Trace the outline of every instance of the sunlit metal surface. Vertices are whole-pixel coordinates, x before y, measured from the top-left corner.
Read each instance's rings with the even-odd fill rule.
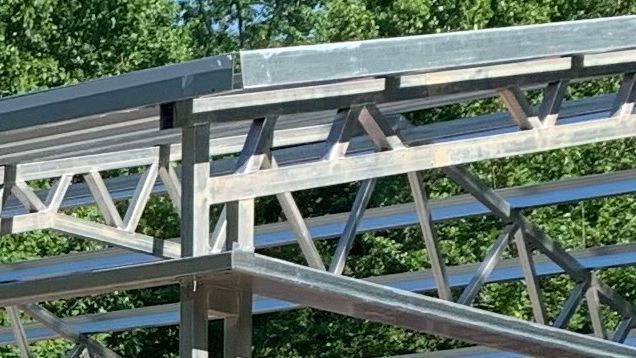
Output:
[[[307,306],[481,344],[508,351],[541,356],[635,356],[634,349],[620,344],[636,324],[636,308],[598,278],[592,270],[636,264],[636,250],[633,244],[566,252],[519,210],[633,193],[636,189],[634,170],[493,190],[461,164],[633,137],[636,133],[634,109],[636,61],[633,38],[636,16],[307,47],[242,52],[243,88],[232,85],[232,62],[226,55],[0,100],[0,177],[3,188],[0,234],[13,234],[36,230],[53,230],[119,248],[0,265],[0,304],[11,310],[22,356],[30,355],[26,341],[62,336],[77,343],[70,356],[87,348],[91,354],[117,355],[91,339],[86,334],[179,323],[181,357],[208,357],[207,320],[224,319],[225,357],[251,356],[252,315]],[[422,244],[430,254],[431,270],[355,280],[343,276],[349,254],[358,233],[397,229],[416,225],[423,230]],[[41,301],[174,284],[180,285],[180,303],[64,319],[57,318],[36,304]],[[438,240],[433,226],[442,221],[493,214],[507,224],[482,263],[447,267]],[[483,284],[522,279],[526,282],[537,325],[469,307]],[[352,211],[305,219],[294,192],[362,180]],[[407,120],[410,112],[496,96],[501,97],[507,111],[416,126]],[[181,237],[164,241],[137,229],[151,195],[166,195],[181,220]],[[414,203],[367,209],[378,177],[406,175]],[[576,284],[553,323],[547,319],[537,277],[567,274]],[[563,99],[570,83],[620,74],[622,78],[618,93],[568,102]],[[468,194],[437,200],[428,199],[420,171],[439,168]],[[254,226],[255,199],[273,194],[283,209],[285,222]],[[298,243],[306,267],[253,254],[253,250]],[[562,330],[582,302],[588,305],[594,333],[607,341]],[[599,305],[612,307],[623,318],[616,332],[606,332]],[[66,209],[95,204],[104,220],[92,221],[70,215]],[[324,259],[314,241],[339,238],[335,256]],[[525,90],[544,89],[543,101],[536,107],[529,106]],[[519,258],[502,260],[501,252],[514,241]],[[50,181],[51,189],[36,192],[27,183],[34,180]],[[20,324],[20,309],[43,324]],[[15,342],[11,330],[0,330],[0,344]],[[211,224],[210,206],[218,204],[223,214]],[[109,177],[113,170],[124,172],[133,169],[137,174]],[[449,288],[464,290],[455,303]],[[125,213],[118,210],[117,201],[129,201]],[[442,300],[421,295],[437,293]]]

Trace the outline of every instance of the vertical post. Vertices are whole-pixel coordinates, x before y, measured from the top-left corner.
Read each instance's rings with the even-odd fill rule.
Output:
[[[252,358],[252,292],[250,284],[239,277],[236,287],[229,295],[228,299],[233,301],[230,305],[236,308],[235,314],[224,319],[224,358]],[[227,249],[254,250],[254,199],[243,200],[227,203],[226,209],[227,225]]]
[[[164,144],[159,147],[159,176],[168,194],[175,209],[180,216],[181,214],[181,192],[180,181],[170,163],[171,149],[171,144]],[[168,104],[160,106],[160,130],[174,128],[174,104]]]
[[[180,350],[180,357],[195,358],[209,358],[208,347],[208,293],[205,287],[198,285],[197,280],[188,280],[181,283],[180,290],[180,342],[179,346]]]
[[[209,252],[209,205],[207,199],[207,182],[209,178],[209,139],[210,127],[209,123],[195,124],[186,124],[182,129],[182,177],[181,200],[181,256],[186,257],[204,255]],[[196,280],[188,279],[181,283],[180,292],[181,299],[180,312],[180,358],[205,358],[209,357],[208,348],[208,290]],[[186,101],[163,105],[161,111],[161,120],[162,126],[186,121],[178,117],[188,117],[192,111],[192,100]]]
[[[231,304],[235,309],[234,314],[224,318],[224,358],[252,358],[252,291],[249,282],[245,282],[243,278],[239,278],[237,282],[236,288],[229,293],[228,297],[220,297],[216,299],[227,299],[232,301]]]

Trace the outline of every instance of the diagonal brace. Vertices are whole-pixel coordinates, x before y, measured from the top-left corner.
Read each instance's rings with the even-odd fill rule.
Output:
[[[466,305],[470,305],[476,297],[481,287],[496,266],[503,252],[510,242],[512,237],[518,229],[518,228],[514,223],[506,227],[501,233],[498,238],[489,249],[487,254],[467,286],[466,286],[457,302]]]
[[[618,295],[609,287],[601,283],[577,261],[574,257],[553,241],[539,228],[518,212],[511,209],[511,205],[500,195],[487,186],[463,167],[458,166],[444,168],[445,173],[461,186],[485,205],[496,215],[508,222],[512,221],[518,224],[523,232],[531,241],[532,245],[559,265],[578,283],[577,288],[581,290],[576,290],[570,297],[575,301],[579,300],[583,292],[588,292],[588,285],[592,284],[603,289],[603,297],[612,297],[611,302],[618,302]],[[619,312],[634,312],[634,306],[622,298]],[[560,315],[556,323],[564,325],[568,318]],[[600,327],[597,323],[595,330],[600,335]]]
[[[97,354],[103,358],[121,358],[118,354],[100,344],[100,343],[80,333],[73,327],[42,307],[35,304],[27,304],[19,307],[25,312],[44,325],[57,333],[61,336],[74,342],[85,346],[88,350]]]
[[[14,306],[10,306],[6,308],[10,320],[11,326],[17,345],[19,349],[21,358],[28,358],[32,357],[29,348],[29,344],[25,332],[24,327],[21,322],[18,309]]]

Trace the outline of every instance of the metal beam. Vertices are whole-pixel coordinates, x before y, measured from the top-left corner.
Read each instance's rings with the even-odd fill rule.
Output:
[[[414,171],[437,168],[483,160],[500,158],[610,140],[625,138],[636,135],[636,116],[632,116],[626,121],[598,120],[575,124],[562,125],[539,131],[525,131],[479,137],[474,139],[458,140],[411,147],[399,150],[372,153],[346,157],[338,160],[306,163],[288,166],[240,175],[228,175],[209,178],[208,186],[214,188],[214,195],[210,192],[208,196],[211,204],[271,195],[287,191],[294,191],[404,173]],[[256,187],[250,183],[260,183]]]
[[[495,242],[492,244],[470,282],[462,292],[457,302],[461,304],[468,305],[472,304],[482,286],[494,269],[500,259],[503,252],[509,245],[518,228],[514,223],[504,228]]]
[[[602,197],[631,193],[636,191],[636,170],[628,170],[619,172],[566,179],[553,182],[494,190],[518,209],[568,203]],[[117,249],[107,249],[99,252],[71,254],[56,258],[50,258],[0,266],[0,281],[6,281],[41,276],[44,271],[47,276],[62,275],[85,270],[103,269],[116,266],[124,262],[131,264],[156,261],[158,257]],[[415,207],[411,203],[392,206],[368,209],[360,224],[358,233],[404,227],[418,224],[419,220]],[[460,195],[430,202],[432,221],[438,222],[479,215],[489,214],[489,210],[470,195]],[[262,248],[293,244],[297,240],[288,222],[256,226],[256,248]],[[307,225],[313,239],[318,240],[338,237],[344,229],[349,213],[341,213],[329,216],[329,221],[325,223],[326,217],[308,218]],[[47,221],[50,215],[28,214],[24,220],[15,220],[24,216],[13,217],[13,230],[32,230],[37,228],[50,227],[51,222]],[[39,226],[32,226],[36,221],[32,216],[41,217],[44,222]],[[44,264],[48,266],[48,270],[43,271]],[[71,198],[75,203],[79,199]],[[29,224],[25,227],[22,223]]]
[[[69,324],[76,326],[81,333],[93,333],[119,331],[137,328],[161,326],[179,324],[179,308],[177,303],[119,311],[74,317],[63,319]],[[636,244],[625,244],[605,247],[578,250],[569,252],[575,257],[589,270],[609,268],[636,264]],[[377,277],[369,277],[368,281],[394,288],[423,293],[434,293],[436,286],[433,272],[428,270],[395,274]],[[500,262],[484,283],[505,282],[523,279],[524,273],[519,259],[505,259]],[[449,284],[454,288],[461,288],[468,284],[479,263],[448,267]],[[261,314],[291,309],[301,307],[287,302],[256,296],[253,303],[253,314]],[[533,256],[536,266],[536,276],[547,277],[563,273],[562,269],[543,255]],[[57,334],[37,324],[27,324],[25,327],[27,339],[32,341],[57,338]],[[13,344],[13,334],[10,329],[0,329],[0,345]],[[20,264],[15,264],[14,270],[19,272]],[[214,288],[214,295],[219,295],[218,289]],[[210,315],[210,319],[221,318]],[[47,266],[53,265],[54,261]]]
[[[207,181],[210,171],[210,151],[209,146],[210,124],[182,127],[182,144],[183,148],[181,192],[181,257],[187,257],[205,255],[210,252],[209,237],[210,204],[206,197],[200,194],[208,190]],[[208,325],[207,321],[208,289],[195,278],[185,278],[180,285],[181,317],[179,333],[179,347],[180,357],[187,358],[208,358]],[[169,116],[174,124],[192,113],[192,101],[175,103]]]
[[[339,275],[342,274],[345,266],[346,259],[353,245],[359,224],[366,209],[376,183],[378,179],[374,178],[368,180],[362,181],[356,195],[352,208],[341,236],[340,237],[331,261],[329,268],[329,272],[334,273]]]
[[[531,304],[535,322],[543,324],[547,323],[545,307],[540,289],[531,248],[526,241],[522,231],[517,230],[514,237],[515,244],[520,263],[524,274],[524,279],[528,292],[529,297]]]
[[[146,146],[172,144],[180,141],[179,132],[167,130],[157,131],[156,120],[157,107],[148,110],[140,109],[87,118],[80,118],[68,121],[32,127],[27,132],[23,129],[5,132],[9,142],[0,145],[0,161],[12,163],[27,160],[78,156],[77,155],[110,151],[135,149]],[[537,71],[549,72],[562,69],[559,61],[567,59],[554,59],[495,66],[491,68],[483,68],[460,70],[466,72],[475,71],[482,76],[489,74],[482,79],[492,82],[492,77],[509,77],[513,75],[533,74],[529,79],[545,82],[558,81],[562,74],[554,75],[540,79],[536,75]],[[501,83],[487,91],[467,92],[468,88],[464,88],[464,93],[459,92],[444,96],[437,90],[428,88],[435,97],[422,98],[419,92],[411,96],[414,100],[382,104],[381,107],[409,110],[419,109],[455,101],[475,99],[494,95],[497,88],[509,85],[508,83]],[[629,63],[636,61],[636,56],[618,53],[588,55],[606,58],[604,67],[594,68],[590,71],[564,76],[573,78],[630,71]],[[419,82],[418,76],[437,76],[439,80],[433,80],[433,85],[461,79],[473,81],[477,78],[474,73],[468,73],[458,76],[446,72],[421,75],[412,75],[413,79],[402,78],[402,84]],[[524,70],[515,72],[505,66],[513,66]],[[306,130],[302,135],[296,135],[293,140],[307,136]],[[93,127],[83,129],[89,121]],[[246,104],[244,100],[234,102]],[[625,63],[617,67],[616,63]],[[423,80],[426,84],[432,80]],[[608,64],[615,64],[606,69]],[[214,133],[222,134],[223,130]],[[2,145],[9,146],[3,149]]]
[[[251,119],[267,116],[272,116],[348,108],[351,104],[370,103],[379,104],[428,98],[435,102],[439,99],[459,94],[461,98],[475,97],[469,93],[481,93],[489,97],[496,95],[501,88],[515,86],[523,89],[542,87],[546,84],[557,81],[574,81],[607,76],[636,71],[636,61],[628,63],[601,67],[587,68],[573,65],[566,70],[545,71],[544,66],[540,66],[541,72],[522,75],[474,80],[469,78],[460,82],[394,88],[393,81],[382,84],[383,79],[364,80],[323,85],[256,91],[234,92],[224,95],[194,99],[194,113],[184,124],[212,122],[218,123]],[[355,91],[350,89],[356,86],[361,86]],[[555,67],[560,68],[563,64],[559,62]]]
[[[21,309],[35,319],[41,322],[42,324],[55,331],[61,336],[74,342],[82,345],[87,348],[90,352],[97,354],[103,358],[121,358],[120,356],[111,350],[105,347],[96,341],[78,332],[74,327],[70,326],[47,310],[35,304],[20,305]]]
[[[439,242],[433,225],[432,214],[427,196],[421,176],[419,172],[412,172],[407,174],[408,179],[416,210],[421,231],[433,274],[435,278],[439,298],[447,300],[452,300],[452,294],[450,290],[448,279],[446,272],[446,266],[441,254],[439,246]]]
[[[210,309],[214,309],[217,305],[224,306],[230,306],[232,312],[223,319],[224,334],[223,353],[223,357],[228,358],[252,358],[252,332],[253,298],[251,286],[249,282],[240,278],[235,280],[230,288],[214,287],[213,292],[210,297]]]
[[[93,170],[83,176],[85,181],[106,224],[113,227],[119,228],[123,228],[123,222],[119,213],[99,172]]]
[[[39,138],[42,142],[34,143],[32,139],[25,142],[19,141],[20,135],[14,131],[4,132],[8,135],[6,152],[0,149],[0,163],[15,163],[27,161],[75,157],[80,155],[97,154],[106,152],[123,151],[120,156],[156,145],[171,145],[173,161],[179,159],[181,151],[180,142],[180,131],[167,129],[157,131],[157,109],[153,107],[152,118],[146,119],[142,116],[143,129],[139,129],[133,124],[119,132],[97,124],[91,128],[97,134],[85,135],[70,124],[62,126],[57,136],[65,139],[46,140],[46,137]],[[333,110],[319,112],[281,116],[281,126],[275,135],[274,146],[284,146],[315,141],[328,132],[323,125],[329,117],[333,116]],[[418,97],[411,100],[383,103],[377,106],[385,113],[390,114],[410,112],[447,104],[489,97],[496,95],[496,90],[490,90],[429,97]],[[213,153],[221,154],[239,150],[244,140],[244,136],[239,134],[245,123],[235,122],[219,125],[217,129],[211,132],[211,138],[215,141],[211,147]],[[120,116],[110,114],[96,119],[102,122],[104,118],[115,121],[121,121]],[[541,84],[523,87],[527,89],[540,88]],[[29,128],[29,133],[39,133],[39,129]],[[83,123],[82,118],[73,121]],[[525,63],[518,66],[526,69]],[[587,99],[576,103],[590,102]],[[599,103],[598,110],[604,105]],[[143,156],[139,152],[136,157]]]
[[[307,305],[314,308],[398,326],[423,332],[445,336],[509,351],[544,357],[631,357],[636,355],[636,349],[622,345],[530,322],[523,321],[446,301],[390,288],[346,277],[339,276],[251,253],[235,251],[233,258],[233,271],[252,278],[254,293]]]
[[[155,147],[96,154],[89,154],[98,143],[91,139],[84,151],[89,153],[77,157],[82,153],[66,153],[74,157],[20,164],[16,165],[16,176],[23,180],[28,180],[55,177],[70,173],[85,173],[94,170],[102,171],[127,167],[150,165],[158,160],[159,148]],[[401,134],[407,137],[409,143],[414,144],[421,142],[452,138],[453,136],[480,135],[482,131],[510,128],[511,126],[505,112],[488,115],[436,123],[411,129],[403,128]],[[296,115],[278,120],[279,128],[274,132],[273,143],[274,148],[322,141],[327,139],[335,111],[324,112]],[[246,138],[247,126],[242,121],[223,125],[211,132],[210,149],[213,156],[239,152],[242,148]],[[560,114],[562,118],[594,113],[610,109],[614,96],[606,95],[565,103]],[[386,115],[391,115],[455,102],[462,98],[442,98],[441,102],[431,97],[403,103],[390,103],[377,106]],[[160,133],[159,138],[164,136],[163,132],[170,131],[170,152],[169,157],[171,161],[181,160],[182,147],[180,143],[181,135],[174,130],[164,130]],[[290,158],[302,148],[276,150],[275,155],[282,164],[290,163]],[[38,150],[39,155],[47,155],[54,149],[48,148],[44,150]],[[159,145],[164,141],[147,142],[146,145]],[[353,143],[355,148],[358,138],[354,138]],[[116,137],[119,142],[126,138]]]
[[[296,235],[299,246],[309,266],[318,269],[325,270],[325,266],[313,240],[312,236],[306,223],[293,197],[292,193],[286,192],[287,193],[278,194],[277,199],[289,224]],[[276,168],[278,165],[273,155],[269,160],[269,168]],[[255,246],[257,243],[257,237],[255,237]]]
[[[9,319],[11,325],[11,329],[20,353],[20,358],[31,358],[28,340],[25,332],[24,327],[21,321],[18,309],[14,306],[10,306],[6,308]]]
[[[631,16],[551,23],[539,25],[520,26],[481,30],[385,39],[268,49],[240,51],[243,82],[245,88],[267,87],[310,82],[336,80],[420,71],[425,72],[456,67],[468,67],[487,64],[510,62],[536,58],[555,57],[563,55],[602,52],[633,48],[634,44],[631,37],[636,30],[636,18]]]
[[[320,78],[327,81],[347,79],[338,83],[313,83],[261,91],[237,91],[226,95],[192,99],[211,89],[204,76],[224,78],[232,69],[228,56],[211,68],[175,73],[166,68],[142,76],[138,73],[0,101],[0,115],[4,119],[10,116],[27,116],[26,121],[10,121],[46,131],[46,123],[54,123],[49,143],[55,143],[51,155],[75,155],[73,151],[103,150],[86,148],[91,138],[100,138],[117,150],[151,143],[162,146],[139,156],[117,157],[120,153],[99,156],[84,157],[31,166],[31,176],[54,172],[63,178],[59,190],[51,190],[47,201],[32,191],[16,173],[25,167],[7,167],[5,200],[10,190],[26,211],[38,213],[11,217],[12,212],[3,211],[2,232],[47,225],[137,250],[157,252],[166,257],[182,258],[114,269],[0,284],[0,304],[23,304],[65,337],[80,337],[79,331],[39,311],[30,301],[178,283],[181,289],[180,322],[180,357],[207,357],[209,303],[235,303],[234,316],[226,316],[226,356],[251,356],[252,293],[263,293],[364,319],[377,320],[524,353],[564,355],[634,354],[634,350],[542,326],[500,317],[493,314],[352,279],[344,278],[253,254],[258,236],[254,226],[254,198],[358,180],[375,182],[377,177],[465,163],[628,137],[636,135],[635,116],[613,116],[617,111],[630,113],[633,83],[624,82],[608,119],[598,111],[587,116],[556,122],[564,86],[568,80],[636,71],[636,59],[631,55],[594,55],[590,67],[585,67],[587,52],[612,51],[636,47],[628,41],[626,29],[636,26],[636,16],[559,24],[359,43],[359,49],[344,48],[345,54],[360,53],[370,43],[385,45],[425,39],[443,50],[450,39],[471,39],[477,42],[504,33],[504,55],[480,52],[470,60],[455,58],[443,65],[453,77],[423,84],[421,74],[409,75],[403,87],[398,78]],[[351,107],[361,112],[357,118],[371,138],[338,137],[336,154],[315,158],[317,144],[282,150],[279,168],[273,160],[269,168],[263,168],[263,157],[271,155],[273,124],[263,142],[267,150],[241,154],[237,160],[219,160],[210,178],[210,123],[306,111]],[[381,119],[381,112],[370,103],[386,103],[425,97],[433,98],[421,106],[484,95],[503,87],[524,88],[549,83],[533,133],[514,131],[511,127],[488,123],[473,133],[456,123],[415,128],[404,134],[404,144]],[[556,245],[493,190],[474,194],[497,215],[519,227],[533,246],[560,265],[579,285],[557,321],[564,325],[586,290],[597,334],[604,336],[598,305],[604,303],[619,311],[623,319],[616,340],[633,326],[634,315],[632,305],[595,280],[584,265]],[[171,241],[161,242],[133,232],[159,172],[160,162],[173,199],[180,200],[182,245]],[[115,138],[112,134],[127,126],[97,121],[108,129],[103,137],[92,135],[90,117],[77,118],[67,123],[81,132],[69,143],[62,143],[57,123],[74,117],[160,102],[160,134],[144,129],[152,119],[134,120],[135,132]],[[89,172],[87,182],[111,228],[71,221],[55,212],[64,202],[64,192],[81,164]],[[97,172],[104,166],[137,163],[151,159],[149,174],[135,188],[129,211],[122,221],[106,185]],[[213,203],[226,203],[226,246],[233,253],[204,257],[210,252],[209,209]],[[300,236],[304,253],[310,247],[314,266],[317,261],[313,239],[330,237],[326,234],[313,236],[296,209],[288,218]],[[494,258],[506,246],[500,243],[460,300],[468,303],[489,274],[495,272]],[[225,287],[235,277],[240,286],[230,299],[210,300],[211,288]],[[406,68],[385,68],[392,76],[415,71],[435,71],[435,63],[424,63],[427,68],[410,68],[408,63],[384,62]],[[181,193],[177,193],[176,171],[170,173],[170,161],[183,153]],[[308,135],[285,142],[306,143],[327,135],[311,124]],[[362,209],[349,221],[348,238],[369,228],[357,228],[363,221]],[[526,252],[521,259],[525,279],[535,278],[532,256]],[[515,37],[529,39],[533,46],[512,52],[506,42]],[[563,42],[535,37],[546,30],[563,33]],[[243,146],[230,128],[231,137],[218,152]],[[24,143],[43,144],[20,130],[15,131]],[[446,50],[484,51],[473,43],[468,46],[452,46]],[[181,127],[183,145],[170,146],[175,142],[173,126]],[[428,229],[433,215],[418,202],[419,219],[427,215]],[[575,42],[571,39],[590,30],[590,42]],[[399,227],[399,223],[374,223],[375,227]],[[284,230],[277,232],[276,243],[285,243]],[[442,266],[433,271],[441,292],[440,279]],[[375,65],[387,58],[363,58]],[[27,115],[46,114],[51,118],[33,119]],[[283,197],[283,205],[294,203],[290,195]],[[472,67],[460,70],[453,60]],[[487,64],[485,73],[474,67]],[[247,136],[246,149],[250,149],[251,135]],[[177,92],[160,91],[164,85]],[[146,97],[138,93],[153,90]],[[279,58],[276,50],[269,59]],[[23,223],[34,218],[32,226]],[[32,155],[35,149],[23,148]]]
[[[104,293],[120,290],[162,286],[177,283],[181,278],[209,275],[231,269],[231,255],[226,253],[216,255],[163,261],[138,265],[130,265],[90,272],[83,272],[57,277],[52,277],[20,282],[13,282],[0,284],[0,306],[7,306],[38,302]]]
[[[634,105],[636,98],[636,73],[632,72],[624,75],[612,107],[609,114],[613,117],[622,117],[631,115],[633,113]]]
[[[473,347],[460,348],[427,352],[416,353],[392,356],[389,358],[524,358],[526,356],[513,353],[500,351],[495,349],[482,346],[471,346]],[[626,334],[627,338],[624,344],[630,346],[636,346],[636,332],[632,331],[628,331]]]
[[[0,100],[0,131],[4,131],[60,121],[73,118],[137,107],[163,103],[231,89],[232,85],[232,60],[227,54],[183,63],[148,69],[82,83],[24,95],[10,97]],[[85,126],[90,127],[92,123],[88,120]]]
[[[537,113],[542,125],[547,127],[554,126],[556,123],[563,100],[568,87],[568,81],[554,81],[547,85],[543,92],[543,99]]]
[[[500,91],[500,96],[506,107],[510,113],[512,118],[519,127],[519,128],[524,130],[541,127],[541,125],[534,116],[532,108],[528,102],[524,93],[517,87],[513,87],[505,88]]]
[[[62,214],[53,214],[51,225],[47,227],[65,233],[78,237],[100,241],[106,244],[131,250],[138,251],[166,258],[177,258],[182,256],[180,254],[182,245],[173,241],[167,240],[157,239],[150,236],[133,232],[128,232],[120,229]]]
[[[525,217],[517,212],[511,212],[509,203],[491,189],[487,188],[479,179],[462,167],[449,167],[444,170],[453,180],[491,209],[493,213],[505,221],[512,222],[520,227],[528,241],[541,252],[547,256],[564,269],[569,276],[577,283],[575,290],[566,301],[566,305],[555,321],[555,326],[564,327],[576,308],[585,291],[585,294],[595,335],[600,338],[607,338],[600,309],[601,299],[619,312],[624,319],[631,319],[635,316],[633,304],[619,296],[609,287],[605,285],[589,272],[576,259],[548,237],[544,232],[534,225]]]
[[[67,157],[90,153],[138,148],[142,146],[148,146],[175,143],[179,142],[179,135],[174,131],[157,131],[157,107],[151,107],[80,118],[0,133],[0,161],[16,162],[41,158]],[[485,78],[529,74],[539,71],[552,71],[563,69],[556,62],[563,60],[569,63],[569,59],[554,59],[531,62],[495,66],[491,68],[479,68],[459,71],[474,71]],[[613,64],[634,62],[633,50],[615,53],[584,56],[584,63],[597,66],[605,66]],[[441,97],[419,98],[409,102],[418,103],[422,106],[441,105],[449,101],[469,100],[494,94],[490,92],[484,92],[457,94]],[[454,76],[447,71],[424,75],[439,77],[445,83],[462,79],[476,79],[475,72]],[[390,104],[385,108],[399,108],[404,106],[400,103]],[[408,84],[410,76],[402,78],[402,85]],[[523,69],[520,73],[510,69],[505,66]],[[414,81],[420,81],[416,78],[421,75],[415,75]],[[617,67],[614,71],[622,72]],[[86,128],[88,122],[91,126]],[[588,57],[594,58],[588,61]],[[435,83],[441,83],[438,79]]]
[[[137,227],[152,191],[152,189],[155,185],[158,176],[159,168],[159,163],[156,162],[150,165],[141,176],[134,194],[129,202],[129,206],[123,220],[123,228],[125,231],[134,232]],[[167,185],[171,185],[170,181]]]

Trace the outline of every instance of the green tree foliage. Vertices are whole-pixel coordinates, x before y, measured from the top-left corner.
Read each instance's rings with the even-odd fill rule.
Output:
[[[176,25],[177,11],[175,4],[162,0],[118,0],[96,1],[68,0],[41,0],[35,1],[8,0],[0,2],[0,95],[5,95],[64,84],[183,60],[190,56],[185,30]]]
[[[59,0],[7,0],[0,2],[0,96],[53,86],[187,59],[243,49],[433,33],[628,14],[636,11],[636,2],[620,0],[497,0],[258,0],[107,0],[103,1]],[[462,343],[307,309],[255,317],[255,355],[259,357],[368,357],[456,347]],[[633,139],[475,164],[471,167],[493,187],[499,188],[632,168],[636,162]],[[636,232],[635,200],[630,196],[532,210],[527,214],[567,249],[629,242]],[[346,268],[346,275],[364,277],[429,268],[429,264],[418,227],[359,235]],[[492,217],[457,220],[436,225],[446,263],[450,265],[479,262],[503,225]],[[157,289],[115,293],[98,297],[51,302],[46,306],[63,317],[178,301],[175,287]],[[45,231],[0,239],[0,255],[6,262],[99,248],[99,246]],[[96,337],[126,356],[176,356],[179,332],[174,326],[100,335]],[[476,303],[478,307],[525,319],[532,319],[529,301],[522,282],[485,286]],[[305,217],[348,211],[358,184],[351,184],[295,193]],[[165,197],[153,198],[141,222],[140,231],[163,238],[178,236],[178,221]],[[473,116],[502,109],[501,103],[491,99],[409,114],[409,118],[419,124]],[[371,208],[411,201],[404,176],[381,179],[370,203]],[[541,281],[550,316],[555,317],[572,284],[565,276]],[[430,196],[436,198],[458,194],[462,191],[438,171],[427,171],[423,177]],[[600,274],[630,300],[636,295],[636,284],[630,279],[635,269],[614,269]],[[569,98],[578,98],[615,90],[616,79],[583,83],[571,89]],[[284,220],[275,201],[265,197],[258,201],[258,223]],[[41,357],[63,356],[70,343],[58,340],[38,344],[35,348]],[[270,249],[266,253],[302,263],[297,247]],[[590,324],[582,308],[571,322],[570,329],[590,333]],[[94,208],[76,209],[74,215],[101,220]],[[213,347],[220,344],[220,325],[211,323]],[[333,250],[334,243],[320,243],[325,260]],[[2,356],[15,357],[15,350],[3,349]]]
[[[72,0],[8,0],[0,2],[0,96],[4,96],[38,89],[62,85],[90,79],[184,60],[192,56],[188,31],[178,24],[179,8],[174,2],[159,0],[114,0],[94,1]],[[97,244],[50,232],[34,232],[25,234],[2,237],[0,241],[0,257],[3,263],[102,248]],[[47,304],[47,308],[62,316],[78,315],[90,312],[94,313],[140,306],[163,298],[161,291],[146,294],[147,300],[129,294],[119,293],[86,299],[62,301]],[[71,346],[68,341],[57,340],[48,342],[40,342],[32,348],[41,357],[62,357]],[[134,352],[138,341],[123,340],[111,343],[125,353]],[[72,213],[88,219],[100,220],[99,214],[94,208],[80,208]],[[2,347],[0,353],[1,357],[18,357],[17,352],[12,347]],[[8,320],[2,311],[0,322],[6,326]],[[163,213],[164,223],[170,223],[167,214]],[[99,339],[106,339],[109,335],[100,335]],[[39,187],[45,187],[47,183],[40,183]]]

